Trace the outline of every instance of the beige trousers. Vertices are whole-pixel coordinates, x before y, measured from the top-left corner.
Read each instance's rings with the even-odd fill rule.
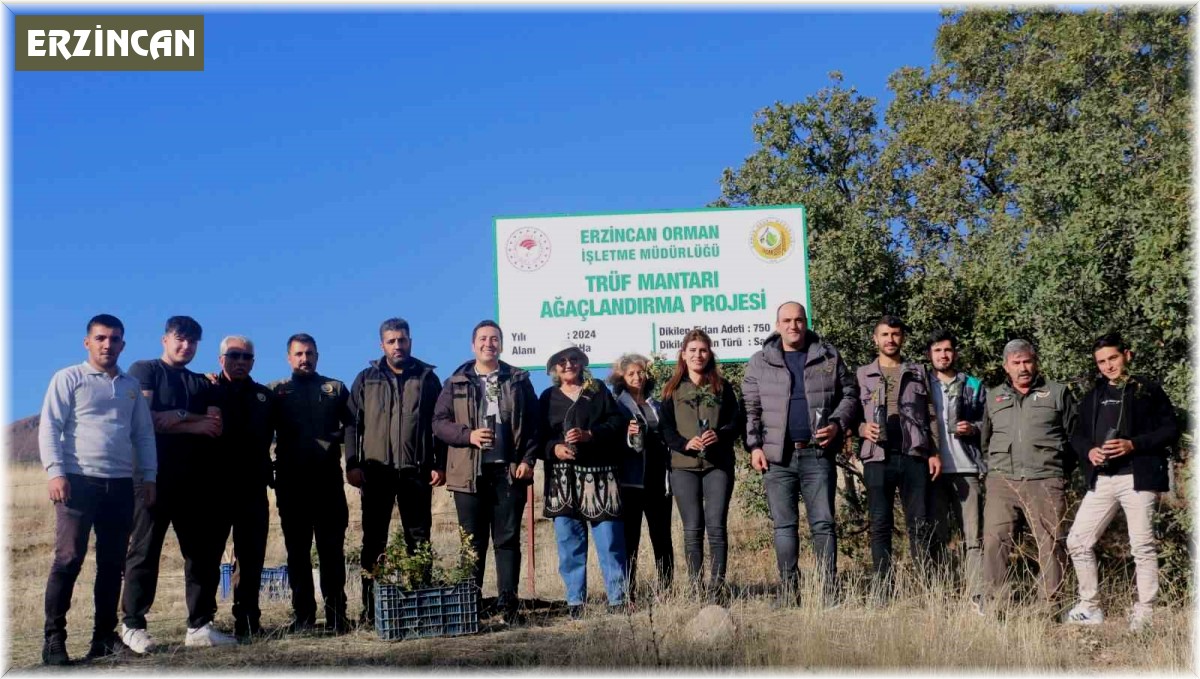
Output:
[[[1098,570],[1094,547],[1120,508],[1124,511],[1135,568],[1138,608],[1149,609],[1153,606],[1159,589],[1158,562],[1153,530],[1153,515],[1158,496],[1154,491],[1134,491],[1132,474],[1110,476],[1098,474],[1095,489],[1087,492],[1079,507],[1066,543],[1078,578],[1080,604],[1093,609],[1099,608],[1098,595]]]
[[[993,595],[1006,585],[1009,554],[1015,546],[1014,535],[1018,517],[1023,515],[1036,541],[1039,567],[1038,582],[1042,601],[1053,601],[1060,588],[1067,559],[1063,543],[1067,532],[1065,516],[1066,510],[1065,481],[1061,478],[1030,480],[1011,480],[994,473],[987,477],[983,533],[983,571],[985,583]]]

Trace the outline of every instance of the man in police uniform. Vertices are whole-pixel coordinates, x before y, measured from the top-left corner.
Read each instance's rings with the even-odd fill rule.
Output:
[[[270,388],[275,398],[276,446],[275,478],[277,501],[287,552],[295,618],[292,631],[302,631],[315,625],[316,606],[312,579],[305,576],[311,569],[310,550],[315,536],[327,629],[342,632],[347,628],[343,545],[348,522],[348,514],[341,465],[343,430],[348,417],[347,401],[348,391],[342,382],[316,373],[318,357],[316,341],[309,335],[300,333],[288,339],[288,361],[292,369],[291,377],[272,383]]]
[[[220,540],[223,545],[232,529],[235,567],[232,577],[233,597],[232,611],[235,621],[235,635],[242,637],[258,634],[260,630],[259,590],[268,534],[269,507],[266,489],[272,482],[270,448],[273,437],[270,390],[249,377],[254,364],[254,345],[247,337],[234,335],[221,340],[218,360],[222,371],[216,378],[217,401],[223,414],[224,426],[217,444],[223,467],[231,472],[219,515],[223,522],[219,528]]]

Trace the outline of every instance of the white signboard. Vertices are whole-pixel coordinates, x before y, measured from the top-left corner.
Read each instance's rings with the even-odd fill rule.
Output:
[[[529,369],[544,369],[546,360],[569,340],[582,348],[594,366],[608,366],[626,351],[660,355],[671,362],[677,358],[683,334],[697,326],[712,336],[716,357],[722,361],[747,361],[773,329],[776,307],[790,299],[809,305],[805,211],[802,205],[783,206],[632,213],[512,217],[496,218],[498,321],[504,332],[504,352],[507,362]]]

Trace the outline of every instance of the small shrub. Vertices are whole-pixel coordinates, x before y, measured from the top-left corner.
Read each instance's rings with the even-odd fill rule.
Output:
[[[391,541],[367,576],[379,583],[399,585],[405,589],[412,590],[433,586],[454,585],[471,579],[479,558],[472,545],[470,533],[459,527],[459,554],[455,565],[447,569],[442,567],[437,556],[429,542],[420,543],[414,551],[409,553],[400,528],[392,537]]]

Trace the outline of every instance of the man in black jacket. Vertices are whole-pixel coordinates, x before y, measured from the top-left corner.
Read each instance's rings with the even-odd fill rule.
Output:
[[[1094,547],[1119,508],[1125,513],[1135,567],[1138,600],[1130,616],[1130,630],[1139,631],[1150,624],[1158,587],[1158,564],[1153,529],[1153,513],[1159,492],[1169,490],[1168,449],[1180,435],[1171,403],[1158,383],[1128,373],[1132,355],[1119,334],[1113,333],[1100,337],[1094,344],[1094,357],[1101,375],[1081,403],[1071,444],[1078,453],[1088,488],[1066,542],[1079,582],[1079,603],[1067,613],[1067,623],[1093,625],[1101,623],[1105,617],[1098,603],[1098,576]]]
[[[384,355],[358,374],[350,390],[349,408],[352,424],[347,427],[346,446],[346,480],[362,492],[362,513],[363,623],[374,625],[374,581],[366,577],[386,547],[393,506],[398,504],[408,553],[412,553],[430,540],[432,488],[444,484],[444,445],[435,441],[432,423],[434,410],[442,385],[432,366],[413,357],[409,323],[402,318],[390,318],[380,325],[380,341]]]
[[[346,617],[344,542],[348,523],[348,511],[341,467],[342,450],[345,428],[349,424],[348,392],[343,382],[317,373],[319,357],[316,340],[308,333],[297,333],[287,339],[287,360],[292,371],[290,376],[268,385],[274,396],[273,417],[276,431],[275,470],[276,501],[286,548],[291,591],[294,616],[291,631],[302,632],[315,626],[316,608],[314,584],[311,578],[301,576],[313,569],[310,555],[314,542],[319,562],[319,577],[327,629],[342,632],[348,629]]]
[[[233,600],[232,610],[235,621],[235,634],[242,637],[257,634],[261,631],[260,623],[259,590],[268,534],[269,508],[266,489],[273,481],[270,448],[274,435],[271,391],[249,377],[254,364],[254,345],[247,337],[234,335],[224,338],[220,343],[219,363],[222,371],[217,377],[217,401],[223,414],[224,426],[217,444],[223,467],[229,471],[224,503],[217,514],[223,523],[218,530],[223,544],[232,530],[235,567],[232,576]]]

